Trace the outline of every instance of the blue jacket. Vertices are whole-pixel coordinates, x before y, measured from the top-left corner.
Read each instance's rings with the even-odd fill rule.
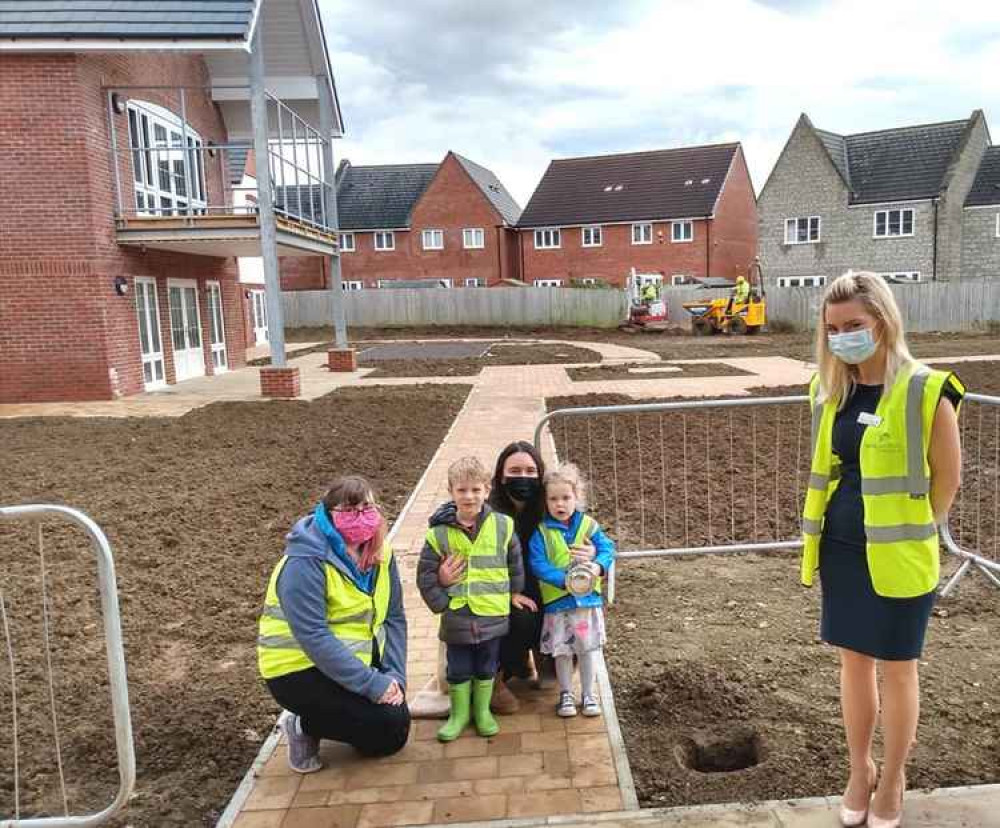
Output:
[[[298,521],[286,537],[285,555],[289,556],[280,574],[276,587],[279,600],[295,638],[309,657],[324,674],[349,691],[376,702],[383,696],[394,678],[404,690],[407,652],[407,628],[400,580],[395,556],[390,565],[391,588],[389,609],[384,625],[386,640],[378,669],[367,666],[352,654],[329,630],[326,617],[326,581],[325,564],[331,564],[360,588],[366,588],[356,569],[345,562],[343,541],[329,522],[321,528],[313,514]]]
[[[546,553],[542,532],[538,528],[529,540],[529,562],[532,570],[538,579],[561,589],[565,589],[566,569],[556,567],[550,562]],[[581,597],[567,595],[544,607],[545,614],[570,610],[580,607],[599,607],[604,604],[600,593],[593,592]],[[596,550],[595,561],[606,575],[614,562],[615,552],[614,544],[599,526],[590,539]],[[584,514],[578,510],[572,516],[567,526],[548,515],[543,518],[543,526],[560,530],[568,546],[574,540]]]

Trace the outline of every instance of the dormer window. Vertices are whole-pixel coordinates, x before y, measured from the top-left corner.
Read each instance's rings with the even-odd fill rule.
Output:
[[[707,177],[700,180],[702,185],[706,185],[710,183],[711,179]]]
[[[692,186],[694,182],[693,183],[693,179],[689,179],[684,182],[684,186],[687,187]]]

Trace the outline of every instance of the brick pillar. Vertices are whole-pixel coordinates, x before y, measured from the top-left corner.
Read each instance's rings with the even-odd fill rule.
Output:
[[[262,367],[260,371],[260,378],[261,392],[264,397],[295,398],[300,395],[300,372],[298,367]]]
[[[357,353],[355,349],[351,348],[334,348],[328,350],[328,367],[330,371],[337,372],[353,372],[357,371]]]

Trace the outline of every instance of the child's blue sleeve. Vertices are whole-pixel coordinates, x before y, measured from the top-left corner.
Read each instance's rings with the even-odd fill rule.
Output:
[[[545,550],[544,540],[540,531],[536,529],[529,542],[529,564],[538,579],[561,589],[565,589],[565,570],[554,566],[549,560]]]
[[[606,574],[614,562],[615,556],[615,547],[613,542],[604,532],[599,526],[590,539],[596,550],[594,561],[601,567],[602,571]]]

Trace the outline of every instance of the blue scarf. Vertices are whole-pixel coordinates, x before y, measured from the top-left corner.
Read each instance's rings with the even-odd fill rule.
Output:
[[[351,579],[359,589],[370,595],[374,592],[375,567],[363,573],[349,554],[343,539],[329,519],[326,508],[323,503],[318,503],[314,511],[314,522],[326,539],[331,550],[336,559],[343,563]]]

